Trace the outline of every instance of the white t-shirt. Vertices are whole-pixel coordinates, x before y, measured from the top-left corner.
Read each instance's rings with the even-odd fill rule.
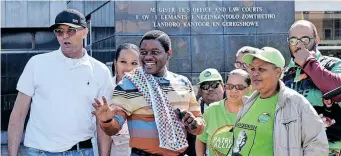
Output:
[[[110,99],[113,92],[110,71],[104,64],[96,60],[87,54],[84,48],[85,55],[79,59],[71,59],[64,56],[60,49],[57,50],[49,53],[41,54],[32,57],[26,65],[17,85],[17,90],[27,95],[32,97],[30,116],[27,126],[24,143],[25,146],[51,152],[59,152],[66,151],[79,142],[92,138],[94,135],[95,127],[93,123],[95,119],[91,113],[94,109],[92,106],[95,97],[99,98],[104,96]]]

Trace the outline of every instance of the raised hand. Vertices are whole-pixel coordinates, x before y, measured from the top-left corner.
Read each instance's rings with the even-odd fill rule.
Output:
[[[94,114],[97,118],[99,120],[102,122],[110,122],[113,118],[115,114],[115,109],[110,108],[110,107],[107,102],[106,98],[103,96],[102,95],[103,105],[97,98],[93,99],[95,100],[95,103],[92,104],[95,109],[95,111],[91,113]]]
[[[297,45],[297,49],[293,54],[295,58],[294,57],[294,62],[301,66],[302,68],[303,66],[310,56],[311,57],[315,57],[315,53],[313,51],[309,51],[304,45],[303,43],[299,42]]]

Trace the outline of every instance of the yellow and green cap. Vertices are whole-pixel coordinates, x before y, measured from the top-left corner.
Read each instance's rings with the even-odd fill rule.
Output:
[[[271,63],[280,68],[283,69],[285,65],[285,60],[283,56],[280,51],[274,48],[270,47],[263,47],[258,53],[252,54],[247,54],[243,56],[243,61],[248,64],[251,64],[254,58],[257,58],[266,62],[267,62]]]
[[[207,68],[209,69],[206,69],[200,73],[199,79],[199,83],[197,84],[200,84],[204,82],[211,81],[219,81],[223,82],[222,76],[220,74],[216,69],[212,68]]]

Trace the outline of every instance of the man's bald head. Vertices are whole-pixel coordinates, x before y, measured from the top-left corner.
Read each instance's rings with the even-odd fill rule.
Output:
[[[312,22],[305,20],[301,20],[297,21],[293,24],[292,25],[290,28],[288,33],[290,37],[290,33],[293,28],[298,27],[309,27],[312,31],[313,34],[311,34],[315,37],[317,37],[318,36],[316,27]]]
[[[305,48],[309,50],[310,51],[317,51],[317,45],[319,44],[320,40],[320,39],[317,33],[316,26],[312,23],[309,21],[304,20],[300,20],[296,22],[290,27],[288,34],[288,39],[289,47],[291,54],[292,58],[293,57],[293,53],[300,49],[297,45],[298,43],[302,43],[304,44]],[[293,44],[290,44],[290,40],[296,40],[295,39],[300,41]],[[301,42],[304,37],[306,41],[306,43]],[[308,38],[308,42],[307,40]]]

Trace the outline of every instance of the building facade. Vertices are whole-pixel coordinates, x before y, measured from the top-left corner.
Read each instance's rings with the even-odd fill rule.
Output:
[[[198,81],[199,73],[207,68],[216,68],[226,78],[227,73],[232,70],[237,50],[245,45],[258,47],[271,46],[280,50],[288,61],[290,57],[286,41],[288,28],[295,20],[304,19],[310,20],[316,25],[322,41],[319,48],[323,54],[341,57],[341,20],[340,10],[341,2],[326,2],[262,1],[128,1],[29,1],[1,1],[1,107],[2,155],[6,155],[7,141],[6,133],[10,114],[17,94],[16,84],[29,58],[37,54],[49,52],[58,48],[58,43],[49,26],[54,23],[55,16],[66,7],[76,9],[85,14],[89,30],[89,34],[83,43],[91,56],[110,66],[115,55],[115,50],[121,43],[130,42],[138,45],[143,34],[148,31],[156,29],[164,31],[171,36],[172,42],[173,55],[169,64],[169,70],[187,76],[195,85]],[[25,155],[23,150],[21,155]]]
[[[321,41],[318,48],[321,52],[321,53],[325,55],[330,56],[341,58],[341,10],[340,5],[341,7],[341,1],[299,1],[295,3],[295,19],[298,20],[302,20],[302,19],[311,21],[316,27]]]

